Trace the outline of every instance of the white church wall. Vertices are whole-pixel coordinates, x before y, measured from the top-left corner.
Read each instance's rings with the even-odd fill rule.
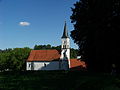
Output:
[[[27,63],[26,67],[26,70],[31,70],[31,62],[27,62],[26,65]]]
[[[59,70],[59,61],[55,61],[47,62],[42,61],[44,62],[39,62],[35,61],[37,62],[33,62],[33,65],[34,69],[32,70]],[[27,70],[30,70],[32,69],[29,69],[29,66]]]

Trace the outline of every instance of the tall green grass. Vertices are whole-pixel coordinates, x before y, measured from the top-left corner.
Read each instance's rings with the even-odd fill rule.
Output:
[[[20,72],[0,72],[0,90],[120,90],[120,75],[113,75],[101,73],[91,73],[87,72],[71,71],[24,71]]]

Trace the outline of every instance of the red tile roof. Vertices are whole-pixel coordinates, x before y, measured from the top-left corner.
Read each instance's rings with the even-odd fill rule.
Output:
[[[85,62],[77,59],[70,59],[70,68],[73,69],[78,69],[76,70],[80,69],[79,70],[82,68],[86,68],[86,66]]]
[[[60,59],[60,55],[58,51],[56,50],[32,50],[29,56],[27,61],[48,61],[59,60]]]

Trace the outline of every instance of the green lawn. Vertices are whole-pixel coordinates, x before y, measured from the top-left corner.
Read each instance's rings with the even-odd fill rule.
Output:
[[[113,76],[109,74],[97,73],[80,72],[76,71],[30,71],[28,72],[1,72],[0,75],[0,90],[120,90],[120,75]]]

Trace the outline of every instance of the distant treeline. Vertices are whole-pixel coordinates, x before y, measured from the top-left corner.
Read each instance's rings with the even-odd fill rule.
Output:
[[[0,71],[5,71],[9,70],[10,71],[25,70],[26,68],[26,61],[29,55],[31,50],[42,50],[55,49],[59,51],[60,53],[61,49],[61,46],[52,46],[48,44],[49,45],[35,45],[33,49],[29,48],[30,47],[18,48],[12,48],[14,49],[10,48],[4,50],[0,50]],[[73,49],[72,47],[71,52],[71,58],[76,58],[77,56],[78,49],[77,51],[77,49]]]

